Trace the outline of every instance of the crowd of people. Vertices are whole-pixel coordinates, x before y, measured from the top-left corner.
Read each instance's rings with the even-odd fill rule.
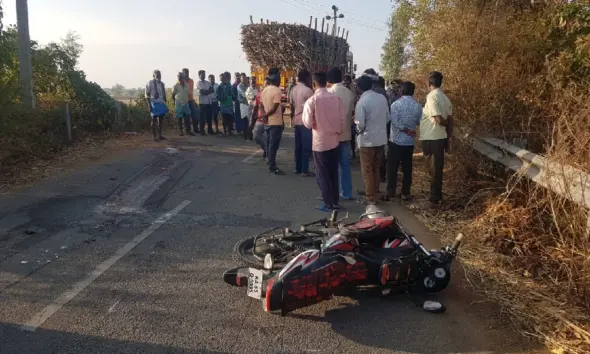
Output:
[[[371,68],[354,80],[350,75],[342,75],[340,68],[333,68],[326,72],[317,72],[313,74],[306,70],[300,70],[287,89],[291,123],[294,128],[295,144],[295,173],[304,177],[316,177],[321,193],[322,204],[317,209],[328,212],[341,209],[340,200],[354,200],[350,162],[359,153],[361,168],[365,189],[358,191],[361,203],[374,204],[379,200],[386,201],[396,198],[411,200],[412,166],[416,137],[420,139],[431,177],[430,202],[433,207],[438,207],[442,201],[442,187],[445,152],[449,152],[453,126],[452,104],[441,88],[444,76],[439,72],[431,72],[428,77],[429,93],[423,108],[414,98],[415,84],[409,81],[395,80],[389,84]],[[208,76],[200,69],[196,88],[187,68],[178,73],[178,80],[171,91],[180,135],[226,135],[243,134],[243,139],[255,141],[262,151],[270,172],[276,175],[286,174],[277,166],[276,158],[285,125],[280,70],[272,67],[262,85],[244,73],[235,73],[235,82],[231,84],[231,74],[226,72],[219,75],[220,83],[216,83],[214,74]],[[145,96],[150,108],[154,140],[164,140],[162,133],[163,119],[168,113],[165,87],[159,71],[155,70],[152,78],[146,86]],[[398,171],[401,165],[402,176],[401,191],[397,193]],[[379,185],[386,181],[386,193],[381,193]],[[221,116],[223,133],[217,126]],[[315,166],[315,173],[310,170],[310,160]],[[199,99],[197,105],[195,93]]]

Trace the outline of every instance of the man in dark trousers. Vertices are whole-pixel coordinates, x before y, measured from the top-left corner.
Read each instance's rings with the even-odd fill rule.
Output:
[[[441,89],[443,78],[442,73],[434,71],[429,74],[428,81],[430,92],[427,96],[422,119],[420,123],[420,138],[429,173],[431,177],[430,200],[431,205],[434,209],[439,207],[443,197],[442,192],[443,182],[444,156],[450,145],[449,141],[452,137],[453,118],[452,115],[452,105],[449,99]]]
[[[390,110],[390,117],[391,131],[388,144],[387,175],[387,193],[381,199],[386,201],[397,196],[396,195],[398,168],[401,164],[403,174],[403,178],[401,194],[401,198],[407,201],[411,199],[412,167],[412,162],[415,142],[416,130],[422,118],[422,107],[412,97],[415,90],[415,85],[411,82],[405,82],[401,84],[402,96],[392,103]]]
[[[205,125],[207,125],[207,133],[210,135],[214,135],[215,133],[212,128],[212,120],[211,99],[210,95],[214,92],[213,86],[210,82],[206,80],[206,74],[204,70],[200,70],[198,74],[199,74],[199,81],[197,84],[197,88],[199,92],[200,123],[200,135],[206,135],[205,130]]]
[[[234,98],[234,122],[236,133],[242,133],[241,120],[241,113],[239,100],[238,93],[238,87],[241,82],[241,76],[239,72],[234,73],[234,82],[232,85],[232,94]]]
[[[261,94],[261,107],[264,113],[262,118],[265,125],[265,130],[267,138],[267,163],[272,174],[279,175],[286,174],[278,168],[276,162],[276,157],[280,144],[284,128],[283,111],[281,107],[282,92],[279,86],[281,81],[280,72],[278,68],[271,68],[268,72],[268,79],[269,85],[265,87]]]
[[[191,119],[193,127],[194,133],[199,133],[199,128],[200,112],[199,108],[196,103],[194,96],[194,90],[195,86],[194,81],[190,76],[189,68],[183,68],[182,72],[186,79],[186,82],[189,87],[189,107],[191,115]],[[190,131],[186,133],[189,135],[196,135]]]
[[[313,76],[314,95],[305,102],[302,119],[305,127],[312,130],[312,149],[318,184],[320,188],[324,202],[317,210],[328,212],[339,208],[339,177],[338,172],[340,139],[347,113],[339,96],[327,90],[327,76],[325,72],[317,72]]]

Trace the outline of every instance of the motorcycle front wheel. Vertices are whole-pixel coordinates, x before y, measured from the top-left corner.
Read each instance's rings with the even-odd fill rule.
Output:
[[[235,243],[234,250],[234,259],[246,265],[258,268],[264,268],[264,258],[267,253],[273,255],[274,263],[271,270],[280,270],[295,256],[300,252],[291,251],[287,254],[277,248],[273,248],[269,245],[263,242],[255,245],[255,241],[256,237],[247,237]]]

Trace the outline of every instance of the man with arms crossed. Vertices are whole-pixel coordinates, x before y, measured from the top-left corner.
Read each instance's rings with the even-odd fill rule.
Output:
[[[411,82],[403,82],[401,85],[401,92],[402,96],[392,103],[390,110],[390,115],[391,131],[388,145],[387,174],[387,193],[381,199],[386,201],[390,199],[396,197],[396,191],[398,178],[397,175],[399,165],[401,164],[403,175],[401,198],[406,201],[410,200],[411,196],[412,170],[412,163],[416,132],[416,128],[420,123],[422,116],[422,107],[412,97],[415,90],[415,85]]]

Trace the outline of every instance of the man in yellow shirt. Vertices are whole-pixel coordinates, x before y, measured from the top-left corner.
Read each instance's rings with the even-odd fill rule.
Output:
[[[444,155],[449,145],[449,141],[452,137],[447,134],[452,132],[452,105],[449,99],[441,89],[443,78],[442,72],[430,72],[428,79],[430,92],[427,96],[425,105],[423,111],[423,116],[420,122],[420,137],[424,154],[431,177],[430,200],[432,207],[438,207],[442,201],[443,170],[444,168]]]
[[[280,72],[278,68],[273,68],[268,71],[268,77],[269,85],[261,92],[261,101],[264,113],[262,118],[265,125],[265,130],[267,137],[267,162],[271,173],[278,175],[285,175],[276,165],[276,157],[280,144],[284,127],[283,112],[281,105],[282,92],[280,88]]]

